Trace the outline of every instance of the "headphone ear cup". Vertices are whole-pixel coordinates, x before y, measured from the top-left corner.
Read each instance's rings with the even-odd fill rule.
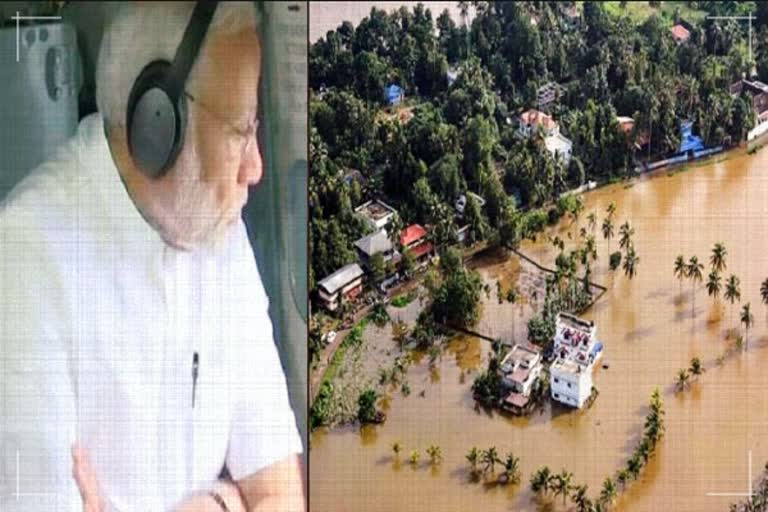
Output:
[[[184,132],[186,125],[186,101],[183,94],[179,94],[179,99],[175,102],[167,90],[168,75],[172,66],[166,61],[156,61],[146,66],[136,81],[129,97],[127,117],[128,135],[128,144],[131,155],[138,168],[149,178],[156,179],[162,177],[173,164],[183,144]]]

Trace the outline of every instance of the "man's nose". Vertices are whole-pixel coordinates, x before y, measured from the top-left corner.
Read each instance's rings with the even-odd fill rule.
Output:
[[[257,141],[253,138],[248,143],[242,158],[238,174],[238,184],[245,186],[256,185],[260,180],[263,173],[263,163]]]

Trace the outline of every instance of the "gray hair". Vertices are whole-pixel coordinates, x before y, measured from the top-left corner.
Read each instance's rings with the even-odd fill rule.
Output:
[[[126,126],[126,112],[129,95],[135,81],[145,66],[156,59],[172,60],[191,16],[195,2],[132,2],[128,5],[119,5],[104,33],[99,53],[96,72],[96,102],[107,127]],[[210,41],[212,36],[235,34],[250,28],[256,29],[259,24],[254,2],[220,2],[206,36],[206,41]],[[195,71],[201,59],[199,57],[190,74],[189,81],[194,81]]]

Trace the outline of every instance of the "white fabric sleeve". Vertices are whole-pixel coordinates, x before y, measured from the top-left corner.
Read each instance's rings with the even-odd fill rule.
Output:
[[[82,501],[73,478],[71,448],[76,436],[76,408],[64,355],[52,350],[43,358],[35,359],[12,360],[13,354],[4,354],[2,364],[2,396],[0,400],[0,448],[2,458],[0,469],[0,508],[3,512],[40,511],[64,511],[81,512]]]
[[[55,309],[43,294],[52,278],[40,253],[40,245],[29,242],[34,237],[22,229],[6,229],[4,220],[0,214],[0,289],[4,295],[0,303],[0,512],[40,511],[82,511],[82,503],[72,473],[71,446],[76,437],[76,405],[70,370],[67,346],[54,332],[58,324]]]
[[[297,428],[295,417],[289,402],[285,377],[273,338],[272,326],[268,313],[268,299],[264,292],[251,250],[247,247],[250,260],[249,285],[251,302],[247,305],[252,308],[250,332],[246,342],[235,355],[239,366],[240,381],[237,385],[238,398],[234,404],[233,419],[226,462],[233,479],[240,479],[294,454],[302,453],[303,447]]]

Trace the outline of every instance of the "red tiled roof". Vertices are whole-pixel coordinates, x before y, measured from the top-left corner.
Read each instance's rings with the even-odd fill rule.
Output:
[[[506,397],[505,402],[514,406],[521,408],[525,406],[529,402],[529,398],[519,393],[512,392]]]
[[[414,258],[418,258],[432,251],[433,247],[432,243],[426,242],[411,248],[410,250]]]
[[[426,236],[427,232],[424,227],[418,224],[414,224],[409,226],[403,230],[400,237],[400,241],[401,245],[406,246],[418,241]]]
[[[557,124],[552,117],[539,111],[534,109],[531,109],[521,114],[520,119],[523,124],[532,125],[543,126],[547,131],[555,128]]]
[[[690,36],[690,32],[682,25],[679,24],[672,27],[671,30],[673,36],[676,41],[683,42],[687,40]]]

